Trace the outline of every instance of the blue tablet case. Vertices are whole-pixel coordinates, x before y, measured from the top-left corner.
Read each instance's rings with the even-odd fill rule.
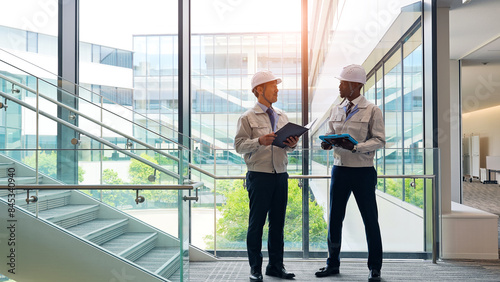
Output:
[[[347,139],[353,143],[354,145],[358,144],[358,142],[348,134],[332,134],[330,135],[322,135],[318,137],[322,140],[322,141],[330,143],[329,140],[342,138],[343,139]]]

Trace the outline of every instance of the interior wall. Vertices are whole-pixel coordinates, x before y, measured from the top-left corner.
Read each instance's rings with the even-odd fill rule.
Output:
[[[462,115],[462,129],[464,136],[473,135],[479,135],[480,139],[480,168],[486,168],[486,156],[500,156],[500,132],[498,129],[498,123],[500,120],[500,106],[497,106],[468,113]]]
[[[450,75],[451,75],[450,69],[449,20],[449,8],[444,7],[442,8],[437,8],[436,46],[437,46],[435,55],[436,59],[437,85],[437,128],[435,133],[438,145],[440,156],[440,170],[441,192],[441,209],[443,214],[451,213],[451,207],[452,195],[451,191],[452,183],[452,150],[453,131],[450,122],[452,107]]]

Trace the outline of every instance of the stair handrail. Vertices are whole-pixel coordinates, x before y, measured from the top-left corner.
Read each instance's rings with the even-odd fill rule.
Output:
[[[134,110],[130,109],[95,92],[63,78],[58,75],[51,72],[30,62],[7,51],[1,48],[0,50],[16,58],[25,62],[50,74],[55,76],[59,80],[74,87],[81,88],[108,101],[113,104],[133,113],[134,114],[139,115],[145,119],[154,123],[161,127],[165,127],[179,135],[183,136],[185,138],[192,139],[192,137],[186,135],[178,131],[174,128],[169,127]],[[58,89],[65,91],[77,98],[95,105],[96,104],[82,97],[72,94],[66,90],[55,84],[20,68],[0,58],[0,61],[20,71],[36,78]],[[126,119],[131,123],[141,128],[157,135],[163,138],[172,142],[178,143],[164,136],[157,132],[155,132],[131,120]],[[15,83],[18,87],[23,87],[24,85],[9,80],[9,82]],[[116,115],[116,113],[110,111],[104,108],[100,107],[102,109],[106,111],[111,114]],[[178,144],[182,146],[184,145]],[[119,117],[123,118],[122,116]]]
[[[72,124],[59,118],[53,116],[39,109],[38,108],[38,113],[50,119],[74,130],[99,142],[116,150],[121,152],[126,155],[148,165],[177,179],[180,179],[180,175],[165,169],[161,166],[134,154],[125,149],[123,149],[112,143],[106,140],[87,132]],[[29,109],[36,112],[37,110],[36,108],[0,90],[0,95]],[[157,148],[151,147],[155,152],[159,152]]]
[[[94,190],[129,190],[127,189],[135,190],[193,190],[203,186],[204,182],[199,181],[197,182],[188,183],[182,184],[164,184],[152,185],[148,184],[144,185],[118,184],[86,184],[84,185],[74,184],[16,184],[16,189],[27,190]]]
[[[92,121],[92,122],[97,124],[124,137],[152,150],[158,150],[158,149],[150,145],[139,140],[134,137],[127,134],[121,132],[101,122],[96,120],[81,112],[77,110],[58,101],[44,95],[37,91],[26,86],[22,85],[24,89],[33,93],[55,104],[83,117],[88,120]],[[179,159],[172,155],[159,151],[158,153],[162,154],[167,157],[179,161]],[[176,142],[167,138],[167,140],[187,150],[188,148]],[[15,82],[4,76],[0,73],[0,78],[4,79],[12,83],[16,83]],[[10,94],[5,94],[8,95]]]
[[[89,120],[93,122],[98,124],[103,127],[118,134],[127,138],[143,146],[149,146],[148,144],[141,141],[133,137],[119,131],[101,122],[96,120],[81,112],[71,107],[49,97],[29,87],[19,83],[1,74],[0,73],[0,78],[1,78],[19,87],[23,88],[23,89],[41,97],[53,103]],[[161,136],[160,134],[156,134],[169,141],[187,149],[188,148],[178,143],[174,140],[172,140],[167,137]],[[59,87],[56,88],[67,92],[67,91]],[[175,159],[175,156],[167,156],[170,157]],[[41,79],[38,76],[37,79]],[[131,121],[130,122],[137,124]],[[155,149],[155,147],[151,147]],[[116,115],[115,113],[112,114]],[[77,97],[79,96],[74,96]]]
[[[5,76],[0,73],[0,78],[1,78],[22,88],[64,108],[77,114],[103,127],[129,139],[149,149],[172,159],[178,162],[179,158],[167,153],[165,153],[156,148],[133,137],[119,131],[100,122],[64,104],[36,91]],[[104,143],[109,141],[93,135],[61,119],[55,117],[39,109],[40,113],[57,122],[61,121],[61,123],[95,140]],[[206,175],[215,179],[229,179],[232,177],[222,176],[217,176],[189,162],[189,167],[194,169]],[[24,106],[34,111],[37,111],[34,107],[0,90],[0,94],[6,98]],[[130,156],[127,151],[109,142],[113,146],[107,145],[120,151]],[[175,141],[166,138],[170,141],[179,146],[184,147],[184,146]],[[175,176],[170,175],[178,179],[180,175],[176,174]],[[74,129],[73,127],[77,128],[79,129]]]

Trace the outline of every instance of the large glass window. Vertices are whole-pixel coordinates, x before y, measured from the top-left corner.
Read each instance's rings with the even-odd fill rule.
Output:
[[[236,153],[233,148],[238,118],[245,111],[254,106],[257,99],[251,91],[250,79],[257,70],[270,70],[284,81],[279,86],[278,102],[272,106],[284,110],[292,122],[300,123],[302,107],[300,101],[300,1],[283,1],[279,0],[265,3],[240,1],[212,3],[208,1],[194,1],[192,8],[193,21],[192,28],[192,105],[191,125],[193,139],[200,141],[194,145],[200,152],[194,159],[201,167],[218,175],[240,175],[247,170],[240,154]],[[218,216],[211,223],[210,229],[193,226],[193,237],[199,238],[194,240],[202,249],[213,249],[217,244],[217,250],[245,250],[244,235],[249,213],[239,209],[245,206],[239,203],[234,200],[249,201],[241,181],[217,181],[209,180],[204,183],[210,190],[206,202],[218,199],[219,210],[211,210]],[[286,235],[285,249],[290,250],[301,249],[301,229],[296,229],[292,237]],[[235,204],[239,205],[234,212],[238,214],[237,220],[231,230],[226,232],[223,227],[232,215],[231,209],[235,209]],[[288,12],[276,14],[274,8],[281,7],[286,4]],[[301,215],[301,206],[294,206],[293,214]],[[301,162],[296,158],[293,163]]]
[[[398,49],[384,64],[384,103],[385,109],[384,113],[385,119],[386,140],[385,169],[385,173],[393,175],[399,175],[402,171],[402,160],[401,156],[402,141],[402,78],[401,49]]]
[[[40,91],[49,96],[54,97],[55,89],[47,85],[37,85],[34,75],[51,83],[55,83],[58,63],[58,48],[57,43],[58,25],[57,6],[49,5],[36,0],[28,0],[24,1],[5,1],[0,4],[0,8],[3,12],[0,18],[0,74],[6,78],[0,78],[0,90],[27,104],[35,105],[35,95],[21,87],[29,87],[34,89],[38,86]],[[39,145],[36,141],[35,112],[12,101],[8,101],[5,97],[0,97],[1,103],[7,103],[8,113],[4,107],[0,114],[0,148],[12,150],[1,153],[13,157],[16,161],[35,160],[35,155],[33,149],[48,146],[55,145],[55,128],[48,125],[48,120],[41,118],[45,123],[44,130],[40,130]],[[44,109],[50,112],[54,107],[48,106]],[[14,80],[14,84],[7,80]]]
[[[404,169],[406,174],[419,174],[423,173],[423,157],[417,148],[423,148],[423,70],[422,36],[420,28],[407,40],[403,46],[403,72],[404,94],[403,112],[404,126],[403,130],[404,138],[403,148],[408,148],[403,159],[404,163]]]
[[[424,251],[424,221],[421,213],[423,192],[423,179],[405,179],[404,174],[423,174],[422,167],[422,131],[423,110],[422,105],[422,34],[419,22],[421,3],[413,1],[399,1],[397,6],[392,1],[378,0],[376,1],[342,1],[327,14],[333,16],[319,19],[319,14],[326,10],[317,8],[318,16],[315,21],[322,21],[312,32],[311,52],[318,55],[310,58],[310,77],[312,94],[311,114],[320,120],[320,126],[313,137],[313,144],[318,135],[325,134],[329,111],[343,100],[338,97],[338,80],[333,78],[340,73],[343,67],[352,64],[359,64],[364,66],[369,75],[363,90],[364,96],[382,110],[385,125],[386,139],[386,146],[376,152],[374,164],[378,174],[388,176],[379,178],[377,196],[380,214],[389,213],[399,215],[388,219],[379,216],[385,251]],[[365,246],[364,237],[356,237],[356,231],[363,226],[354,203],[348,205],[343,233],[347,246],[342,245],[343,251],[363,251]],[[317,201],[324,207],[328,207],[328,185],[314,180],[310,187]],[[312,161],[314,171],[329,171],[332,167],[325,167],[324,161],[335,158],[331,153],[322,155],[313,151],[314,155]],[[394,207],[409,205],[416,212],[407,213]],[[381,19],[388,16],[393,18],[383,28]],[[387,233],[397,234],[401,240]]]

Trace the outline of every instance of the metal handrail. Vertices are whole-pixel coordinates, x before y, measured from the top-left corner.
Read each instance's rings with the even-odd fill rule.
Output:
[[[16,86],[20,87],[43,98],[57,105],[66,109],[67,110],[79,115],[92,122],[124,137],[152,150],[158,150],[154,147],[120,131],[97,120],[96,120],[89,116],[77,110],[58,101],[44,95],[28,87],[18,83],[1,74],[0,73],[0,78],[8,81],[11,83],[16,84]],[[162,136],[156,133],[156,135],[160,136],[166,140],[176,144],[187,149],[186,147],[168,138]],[[159,153],[164,155],[176,161],[180,161],[177,157],[164,153],[160,151]],[[3,94],[10,96],[11,95],[1,92],[3,97]]]
[[[127,189],[136,190],[192,190],[200,187],[205,184],[202,182],[195,182],[191,184],[175,184],[143,185],[102,185],[98,184],[94,185],[83,185],[71,184],[67,185],[61,184],[41,184],[35,185],[23,184],[19,184],[15,186],[16,190],[18,189],[23,190],[129,190]],[[7,189],[8,187],[3,188],[3,189]]]
[[[159,165],[145,159],[132,153],[125,149],[123,149],[112,143],[106,140],[87,132],[72,124],[63,120],[53,116],[43,111],[36,109],[32,106],[10,95],[0,91],[0,95],[1,95],[31,110],[36,111],[38,110],[39,114],[40,114],[73,130],[83,134],[101,143],[125,154],[132,158],[136,159],[152,167],[173,177],[179,180],[180,176],[175,173],[165,169]],[[155,148],[153,149],[156,153],[159,150]]]
[[[102,98],[105,99],[113,104],[121,107],[127,110],[131,110],[122,105],[115,102],[105,97],[98,93],[92,91],[70,81],[65,79],[58,75],[53,73],[11,53],[1,48],[0,50],[16,58],[25,62],[50,74],[55,76],[58,80],[62,81],[67,84],[84,89],[89,92]],[[61,88],[51,82],[32,74],[31,73],[19,68],[13,64],[9,63],[2,59],[0,61],[12,67],[38,79],[44,82],[57,88]],[[167,140],[171,140],[170,139],[139,124],[133,121],[127,120],[137,126],[150,132],[153,132],[159,136]],[[141,116],[149,121],[156,123],[157,125],[161,125],[160,123],[140,113],[133,111],[133,113]],[[191,139],[191,136],[185,136],[183,133],[179,132],[173,128],[168,128],[173,131],[177,134],[179,134],[187,138]],[[10,80],[8,81],[15,84],[18,86],[26,89],[25,86],[16,82]],[[89,102],[81,97],[75,95],[75,97],[83,100]],[[116,115],[115,113],[111,112],[109,113]],[[64,88],[63,90],[67,92]]]

